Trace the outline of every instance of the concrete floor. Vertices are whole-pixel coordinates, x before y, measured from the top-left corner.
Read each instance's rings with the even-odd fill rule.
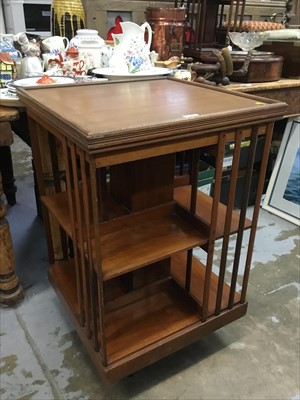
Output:
[[[60,303],[47,279],[47,252],[42,223],[36,215],[30,149],[16,137],[12,150],[14,158],[17,193],[17,204],[9,209],[7,217],[10,223],[16,258],[16,270],[24,289],[25,300],[13,309],[1,309],[0,400],[12,399],[58,400],[145,399],[213,399],[300,400],[299,323],[300,319],[299,230],[296,226],[261,209],[248,292],[249,309],[246,316],[188,347],[114,384],[109,384],[99,377]]]

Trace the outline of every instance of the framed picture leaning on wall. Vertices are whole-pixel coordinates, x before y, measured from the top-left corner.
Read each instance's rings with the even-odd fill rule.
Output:
[[[288,120],[281,144],[279,150],[271,177],[263,204],[262,208],[300,226],[300,116]]]

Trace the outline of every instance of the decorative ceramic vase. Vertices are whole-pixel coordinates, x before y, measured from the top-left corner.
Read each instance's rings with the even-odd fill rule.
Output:
[[[76,31],[85,27],[85,14],[81,0],[52,0],[51,9],[51,28],[53,36],[60,36],[67,37],[70,41],[75,35]]]

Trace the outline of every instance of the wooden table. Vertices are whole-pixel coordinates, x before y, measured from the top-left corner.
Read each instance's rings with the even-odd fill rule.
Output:
[[[296,79],[283,79],[274,82],[254,83],[240,84],[242,83],[232,83],[225,88],[232,91],[252,94],[279,101],[287,102],[288,108],[286,112],[285,117],[291,117],[295,116],[300,115],[300,78]]]
[[[8,202],[8,204],[13,205],[16,203],[16,187],[14,183],[14,179],[13,166],[10,146],[13,142],[13,138],[11,126],[11,122],[17,120],[19,117],[19,112],[17,108],[13,107],[0,106],[0,127],[1,131],[0,140],[0,171],[2,175],[3,190]]]
[[[20,89],[19,96],[27,107],[34,160],[42,203],[50,258],[49,279],[72,319],[78,333],[97,369],[110,381],[117,380],[170,354],[244,315],[247,309],[246,293],[258,215],[274,121],[287,113],[285,104],[188,82],[165,78],[51,88]],[[211,149],[216,151],[216,169],[213,195],[209,196],[198,190],[199,153]],[[266,136],[256,198],[252,219],[245,218],[257,141],[261,135]],[[241,209],[239,213],[233,210],[234,196],[238,174],[239,157],[243,139],[250,140],[248,161]],[[234,147],[229,199],[227,207],[219,202],[225,142],[231,142]],[[188,169],[190,176],[188,184],[179,187],[174,179],[176,154],[186,151],[190,153]],[[64,260],[55,261],[50,217],[58,221],[64,249]],[[43,159],[45,153],[51,154],[55,191],[48,194]],[[245,246],[248,251],[242,274],[239,270],[241,248],[245,228],[250,230],[249,241]],[[215,239],[222,239],[221,257],[218,261],[218,274],[212,273]],[[232,272],[227,276],[227,259],[229,240],[236,241]],[[193,249],[199,246],[206,252],[206,257],[201,261],[193,256]],[[60,162],[64,163],[66,185],[61,185]],[[106,99],[113,99],[113,104]]]

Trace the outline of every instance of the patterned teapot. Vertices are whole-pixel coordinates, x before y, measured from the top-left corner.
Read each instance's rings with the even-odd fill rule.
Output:
[[[152,63],[150,57],[150,49],[152,38],[152,31],[150,25],[146,22],[140,26],[130,21],[120,22],[122,29],[122,34],[112,34],[114,42],[114,52],[109,61],[109,66],[120,72],[133,73],[140,71],[152,69]],[[145,42],[145,34],[147,30],[147,42]]]

